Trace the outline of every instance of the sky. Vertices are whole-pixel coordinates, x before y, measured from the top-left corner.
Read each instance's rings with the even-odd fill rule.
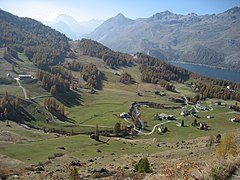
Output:
[[[29,17],[37,20],[46,21],[51,21],[61,14],[69,15],[73,17],[78,21],[87,21],[93,19],[97,19],[106,20],[117,15],[118,13],[122,13],[127,17],[132,19],[143,18],[149,17],[158,12],[168,10],[174,13],[181,14],[187,14],[193,12],[200,15],[207,14],[220,13],[225,11],[235,6],[240,7],[240,0],[0,0],[0,8],[13,14],[17,15],[21,17]]]

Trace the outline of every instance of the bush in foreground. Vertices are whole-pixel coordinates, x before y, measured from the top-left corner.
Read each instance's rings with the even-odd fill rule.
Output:
[[[151,173],[152,171],[150,167],[150,165],[148,160],[145,156],[144,158],[140,159],[138,163],[135,168],[137,172],[142,173]]]

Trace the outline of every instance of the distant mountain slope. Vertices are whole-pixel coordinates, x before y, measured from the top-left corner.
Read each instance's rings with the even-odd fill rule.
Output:
[[[69,15],[62,14],[52,21],[43,21],[43,23],[63,33],[70,38],[74,40],[76,40],[78,39],[84,34],[92,32],[94,29],[103,23],[103,20],[92,19],[92,20],[84,22],[79,22]]]
[[[0,10],[0,47],[8,47],[16,51],[22,52],[24,51],[26,56],[35,63],[38,67],[42,68],[46,68],[51,65],[58,63],[64,56],[69,47],[68,43],[69,39],[64,35],[57,31],[35,20],[28,18],[20,18],[2,10]]]
[[[106,21],[92,32],[85,37],[96,40],[113,49],[129,53],[143,52],[151,55],[172,61],[181,61],[208,65],[224,67],[237,70],[240,69],[240,56],[239,52],[240,48],[240,7],[236,7],[219,14],[205,15],[200,16],[193,13],[186,15],[175,14],[168,11],[158,13],[148,18],[142,18],[135,20],[128,19],[121,14]]]
[[[106,64],[108,66],[112,68],[114,68],[124,66],[132,66],[133,64],[133,57],[130,55],[123,53],[119,52],[115,52],[107,47],[98,42],[87,39],[81,39],[83,40],[78,41],[77,45],[83,55],[87,55],[92,57],[96,57],[102,59]]]

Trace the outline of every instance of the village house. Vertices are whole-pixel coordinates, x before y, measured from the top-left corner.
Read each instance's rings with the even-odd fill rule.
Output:
[[[207,118],[210,119],[215,117],[211,115],[208,115]]]
[[[208,125],[204,122],[200,122],[199,127],[200,130],[207,130],[208,129]]]
[[[159,115],[155,114],[157,115],[154,115],[153,120],[162,120],[162,119]]]
[[[33,78],[32,75],[25,74],[22,74],[18,75],[19,80],[22,80],[29,79]]]
[[[160,96],[164,96],[167,95],[163,92],[159,92],[159,93]]]
[[[222,101],[218,101],[213,104],[213,105],[218,106],[226,106],[226,103],[220,102]]]
[[[196,111],[194,109],[188,110],[187,110],[184,108],[180,114],[180,115],[185,116],[192,115],[196,114]]]
[[[167,127],[165,127],[162,125],[160,125],[158,129],[159,132],[162,133],[166,133],[168,131]]]
[[[128,113],[124,112],[120,114],[119,117],[122,118],[130,118],[130,115]]]
[[[173,115],[169,115],[162,113],[158,115],[160,116],[159,117],[163,119],[170,120],[175,120],[175,119]]]
[[[230,119],[232,123],[233,122],[236,123],[240,122],[240,119],[239,119],[235,117]]]
[[[209,109],[209,107],[200,105],[201,104],[196,104],[196,108],[197,108],[203,111],[208,111]]]
[[[183,110],[180,114],[180,115],[185,116],[191,115],[190,114],[190,112],[186,110]]]

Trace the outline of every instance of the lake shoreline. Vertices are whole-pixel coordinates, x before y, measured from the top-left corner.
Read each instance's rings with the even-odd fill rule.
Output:
[[[187,64],[191,65],[202,66],[216,69],[220,69],[229,71],[233,72],[240,73],[240,71],[238,71],[227,68],[216,66],[209,65],[197,63],[190,62],[178,61],[168,61],[171,65],[172,63],[175,64]]]
[[[195,63],[191,63],[181,62],[172,61],[168,63],[178,67],[181,67],[188,70],[192,72],[198,73],[202,75],[214,78],[225,80],[229,80],[235,82],[240,83],[240,72],[238,71],[232,71],[226,68],[221,68],[213,66],[204,65]]]

